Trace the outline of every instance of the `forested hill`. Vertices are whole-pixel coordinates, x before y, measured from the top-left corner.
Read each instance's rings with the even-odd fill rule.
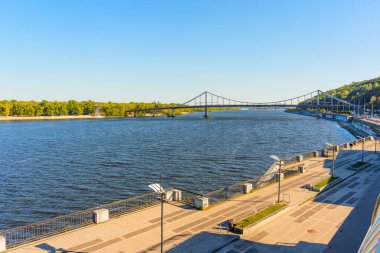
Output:
[[[374,103],[376,108],[380,107],[380,89],[379,85],[380,81],[380,77],[372,79],[358,82],[354,82],[348,85],[345,85],[339,88],[327,91],[330,94],[336,97],[352,103],[361,104],[365,103],[368,104]]]

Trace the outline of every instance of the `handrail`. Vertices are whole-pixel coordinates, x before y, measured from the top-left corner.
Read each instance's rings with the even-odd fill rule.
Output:
[[[154,205],[159,204],[159,201],[156,197],[156,193],[149,193],[146,194],[102,205],[92,208],[60,216],[46,220],[26,225],[8,229],[0,231],[0,236],[4,236],[6,239],[7,247],[14,247],[24,243],[33,241],[48,237],[59,233],[93,224],[94,224],[93,213],[96,210],[105,208],[109,210],[111,218],[117,217],[129,213]]]

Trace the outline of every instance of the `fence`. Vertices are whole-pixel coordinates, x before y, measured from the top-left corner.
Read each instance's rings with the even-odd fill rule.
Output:
[[[104,208],[109,210],[110,216],[112,218],[139,210],[160,203],[160,201],[155,193],[151,193],[127,199],[115,202],[78,212],[58,217],[44,221],[3,231],[0,231],[0,236],[6,237],[7,248],[15,247],[15,246],[48,237],[54,235],[71,230],[83,227],[94,223],[93,214],[95,210]]]
[[[197,199],[199,197],[203,196],[203,194],[190,191],[176,187],[174,188],[177,189],[181,191],[181,202],[185,204],[192,205],[190,206],[195,206],[195,199]]]
[[[217,204],[226,200],[240,195],[244,193],[244,185],[248,183],[252,184],[252,191],[278,181],[278,172],[274,172],[272,173],[266,174],[260,177],[252,179],[232,185],[203,195],[203,197],[207,197],[209,201],[209,205],[213,205]],[[286,169],[281,170],[285,178],[299,173],[299,165],[295,165]]]

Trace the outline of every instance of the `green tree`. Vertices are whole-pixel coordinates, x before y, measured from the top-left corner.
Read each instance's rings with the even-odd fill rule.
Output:
[[[0,112],[2,116],[9,116],[11,112],[11,104],[7,101],[3,101],[0,105]]]
[[[83,109],[81,105],[77,101],[73,100],[69,100],[67,103],[67,108],[69,116],[70,115],[83,115]]]

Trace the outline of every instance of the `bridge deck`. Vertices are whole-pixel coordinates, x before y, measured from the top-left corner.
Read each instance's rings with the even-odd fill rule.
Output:
[[[159,251],[160,233],[160,207],[157,206],[112,220],[102,224],[94,225],[25,245],[8,251],[12,253],[31,252],[116,252],[142,252]],[[237,238],[230,235],[218,225],[231,218],[243,217],[254,209],[260,209],[276,200],[277,194],[277,185],[274,184],[254,192],[223,203],[206,211],[199,211],[169,204],[165,204],[165,250],[172,250],[175,245],[184,252],[206,252],[229,243]],[[298,208],[298,204],[316,193],[305,191],[300,187],[308,183],[314,184],[329,176],[329,169],[324,167],[331,163],[323,158],[315,158],[304,162],[308,165],[315,165],[310,171],[287,179],[282,183],[282,190],[291,196],[291,204],[292,208]],[[325,226],[327,233],[321,237],[314,237],[310,236],[297,239],[326,245],[338,230],[341,222],[352,212],[352,207],[338,204],[338,208],[331,207],[335,214],[330,216]],[[336,172],[342,177],[348,177],[354,171],[343,169],[343,166],[347,166],[358,160],[361,155],[361,151],[341,151],[347,152],[347,156],[338,159]],[[262,232],[254,240],[266,238],[272,238],[265,241],[267,243],[275,243],[274,238]],[[308,225],[309,216],[302,216],[303,222]],[[293,241],[291,237],[283,238],[283,243]],[[326,203],[323,210],[329,210],[331,205]],[[357,191],[357,188],[350,188],[350,191]],[[196,246],[202,244],[202,251]],[[280,225],[286,227],[286,221]],[[366,144],[368,150],[371,144]],[[358,173],[364,175],[370,175],[366,173]],[[360,149],[360,145],[355,148]]]

